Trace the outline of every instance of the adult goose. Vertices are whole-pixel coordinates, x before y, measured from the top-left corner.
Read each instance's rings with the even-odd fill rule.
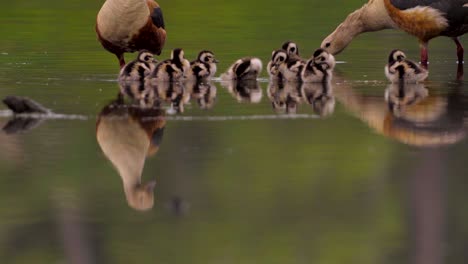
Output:
[[[146,50],[154,54],[160,55],[166,39],[166,31],[162,11],[158,3],[152,0],[106,0],[99,12],[97,16],[96,29],[98,38],[104,48],[117,56],[121,68],[125,66],[124,53]]]
[[[433,38],[440,36],[446,36],[453,39],[457,47],[457,55],[459,64],[463,63],[463,47],[458,38],[460,36],[468,32],[468,0],[371,0],[359,9],[350,14],[332,33],[323,40],[321,47],[326,49],[333,54],[339,53],[351,42],[353,38],[361,33],[375,31],[392,28],[400,29],[410,34],[415,36],[419,39],[421,51],[421,64],[426,67],[428,63],[428,42]]]

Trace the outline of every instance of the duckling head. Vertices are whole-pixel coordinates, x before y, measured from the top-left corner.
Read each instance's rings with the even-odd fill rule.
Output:
[[[315,65],[317,65],[321,66],[323,70],[333,69],[335,66],[335,59],[333,55],[324,49],[320,48],[316,50],[313,55],[313,61]]]
[[[286,51],[289,56],[294,55],[299,56],[299,49],[296,43],[295,43],[291,41],[287,41],[282,45],[282,49]]]
[[[277,51],[273,51],[271,60],[274,65],[278,65],[283,63],[287,61],[289,57],[286,51],[284,50],[275,50]]]
[[[208,63],[218,63],[219,61],[214,57],[214,53],[210,51],[206,50],[199,52],[199,54],[197,60],[201,62]]]
[[[138,55],[138,60],[141,62],[153,63],[156,62],[154,58],[154,56],[151,52],[144,50],[142,52],[141,50],[139,54]]]
[[[400,62],[406,59],[406,56],[404,52],[398,49],[396,49],[392,51],[391,50],[388,61],[390,64],[396,62]]]

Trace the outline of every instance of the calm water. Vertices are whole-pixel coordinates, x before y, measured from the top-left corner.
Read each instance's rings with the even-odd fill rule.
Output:
[[[390,86],[385,79],[383,68],[390,49],[401,48],[414,60],[418,55],[417,40],[401,32],[386,31],[359,36],[340,56],[332,85],[290,85],[279,87],[267,81],[265,71],[258,82],[243,84],[224,83],[217,80],[199,85],[152,87],[149,97],[159,95],[161,109],[148,108],[146,103],[118,97],[117,60],[98,45],[93,29],[95,16],[103,1],[10,2],[0,12],[0,98],[10,95],[28,96],[61,115],[42,120],[14,119],[2,105],[0,111],[0,223],[0,263],[410,263],[419,264],[466,263],[468,246],[467,169],[468,82],[456,80],[455,49],[451,41],[441,38],[430,42],[430,79],[422,85]],[[262,1],[225,3],[170,1],[161,1],[169,36],[162,57],[167,57],[172,48],[183,47],[191,60],[202,49],[211,49],[220,61],[219,75],[238,57],[258,55],[266,64],[272,51],[291,38],[298,43],[304,56],[312,53],[322,40],[346,15],[365,1],[353,0],[343,6],[342,1]]]

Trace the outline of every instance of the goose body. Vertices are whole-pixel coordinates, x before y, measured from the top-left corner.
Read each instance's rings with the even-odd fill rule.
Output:
[[[335,66],[335,61],[334,56],[325,50],[320,48],[315,51],[311,59],[307,61],[301,72],[301,80],[304,82],[329,82],[332,77],[332,72]]]
[[[245,57],[238,60],[228,68],[228,70],[220,77],[224,80],[256,80],[256,79],[262,70],[262,63],[260,59],[256,58],[249,57]]]
[[[124,52],[133,52],[143,50],[147,50],[152,53],[159,55],[164,45],[166,38],[166,31],[162,11],[158,4],[152,0],[106,0],[99,12],[97,16],[96,25],[96,30],[98,38],[104,48],[117,56],[121,68],[125,65]]]
[[[130,62],[123,67],[120,72],[119,77],[119,81],[142,81],[143,83],[145,77],[151,73],[154,69],[157,62],[154,58],[152,53],[145,51],[141,51],[138,55],[136,60]]]
[[[385,67],[385,74],[389,81],[393,83],[403,82],[404,83],[415,83],[423,81],[428,77],[428,71],[419,65],[414,62],[410,60],[406,59],[406,55],[400,50],[393,50],[390,54],[388,63]]]
[[[459,64],[463,62],[463,47],[459,41],[458,37],[468,32],[468,0],[370,0],[367,4],[352,13],[327,37],[322,42],[321,47],[326,49],[333,54],[341,52],[352,40],[356,36],[364,32],[375,31],[392,28],[400,29],[418,38],[420,43],[421,53],[421,64],[427,67],[428,61],[428,42],[433,38],[440,36],[446,36],[453,39],[457,47],[457,55]]]

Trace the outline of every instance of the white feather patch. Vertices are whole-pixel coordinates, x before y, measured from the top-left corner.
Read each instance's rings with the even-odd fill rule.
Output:
[[[97,16],[98,27],[102,37],[107,40],[112,42],[115,41],[129,41],[134,34],[147,23],[150,13],[146,1],[142,0],[107,0],[103,5]]]

